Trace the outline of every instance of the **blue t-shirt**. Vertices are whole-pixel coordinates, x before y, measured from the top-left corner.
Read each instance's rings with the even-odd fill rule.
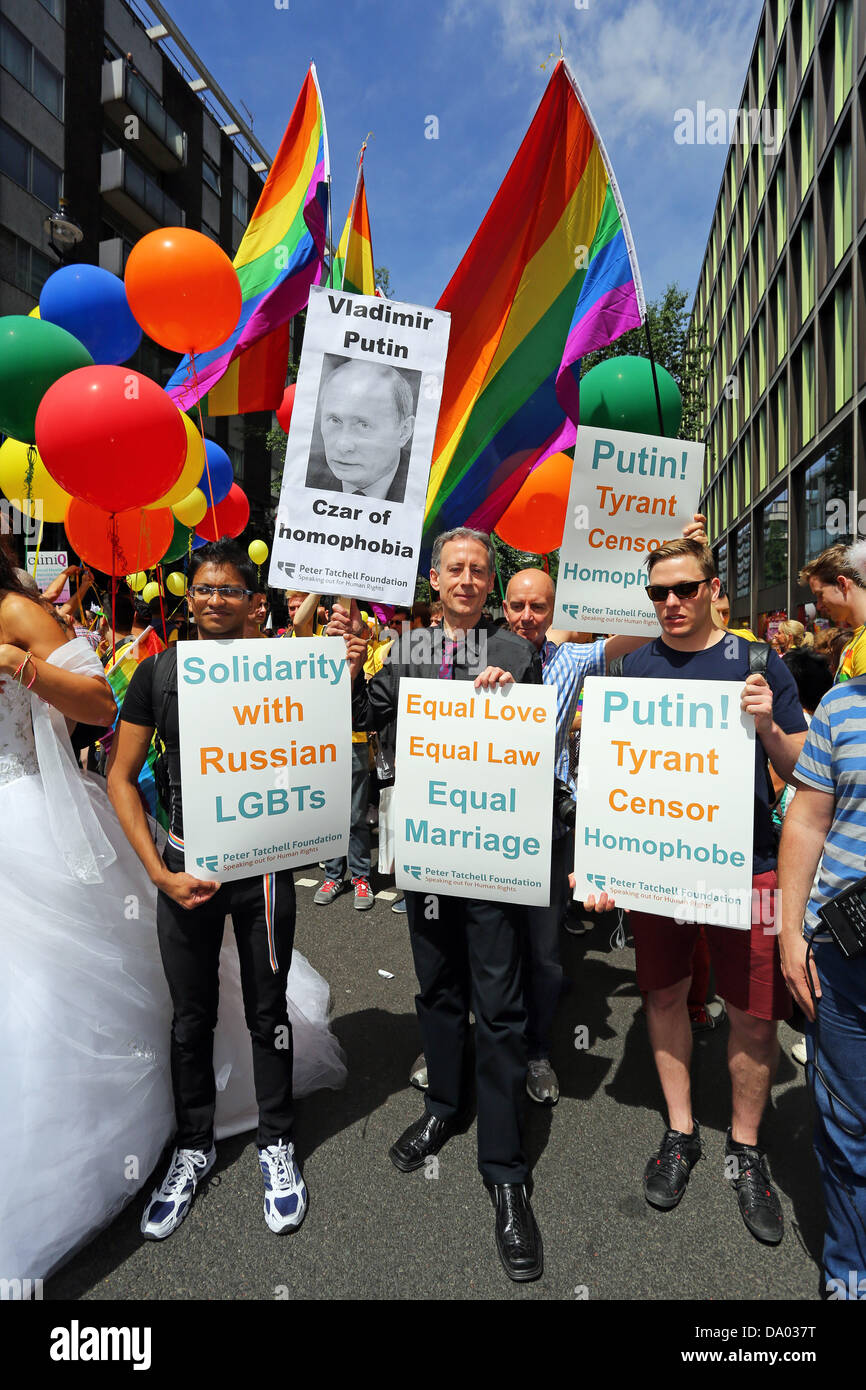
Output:
[[[658,638],[624,657],[623,675],[629,677],[706,680],[741,680],[744,686],[749,673],[748,641],[728,632],[718,643],[703,651],[689,652],[675,650]],[[753,837],[753,875],[776,868],[776,853],[770,807],[767,760],[759,737],[755,738],[755,803]],[[797,733],[807,729],[794,679],[780,657],[771,649],[765,677],[773,693],[773,720],[786,733]]]

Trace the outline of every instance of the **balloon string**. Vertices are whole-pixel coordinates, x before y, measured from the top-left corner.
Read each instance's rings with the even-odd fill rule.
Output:
[[[215,504],[213,496],[212,482],[204,437],[204,429],[200,398],[200,394],[196,369],[194,352],[190,352],[190,369],[196,394],[196,405],[198,413],[203,446],[205,450],[205,470],[210,500],[210,509],[213,514],[212,521],[215,539],[219,538],[215,511]]]
[[[116,638],[115,634],[116,630],[115,626],[116,618],[116,597],[118,579],[113,574],[111,577],[111,644],[112,648],[111,663],[113,666],[116,655]]]
[[[161,562],[156,567],[157,573],[158,591],[158,595],[161,619],[163,627],[163,633],[166,644],[168,643],[168,635],[163,602],[163,574]]]

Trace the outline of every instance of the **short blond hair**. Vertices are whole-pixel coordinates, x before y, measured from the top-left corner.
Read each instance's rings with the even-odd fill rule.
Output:
[[[651,576],[653,567],[658,563],[677,558],[694,558],[699,566],[704,579],[712,579],[716,577],[716,569],[713,554],[708,546],[696,540],[680,537],[664,544],[649,554],[646,563],[648,572]]]

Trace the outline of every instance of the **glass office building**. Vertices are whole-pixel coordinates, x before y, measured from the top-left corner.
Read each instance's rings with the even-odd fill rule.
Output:
[[[767,0],[760,20],[736,121],[729,112],[730,146],[692,312],[691,333],[703,356],[703,435],[707,447],[702,500],[720,573],[731,596],[732,621],[746,621],[761,635],[774,616],[801,617],[809,593],[796,583],[800,566],[831,544],[866,536],[866,0]]]

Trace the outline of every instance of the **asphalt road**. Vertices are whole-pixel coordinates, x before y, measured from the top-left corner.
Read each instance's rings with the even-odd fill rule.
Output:
[[[648,1207],[641,1193],[641,1174],[665,1127],[630,951],[612,947],[607,918],[584,937],[563,936],[563,960],[570,986],[560,1005],[553,1058],[563,1091],[553,1110],[527,1103],[527,1142],[534,1173],[534,1206],[545,1244],[545,1271],[538,1283],[514,1286],[495,1255],[492,1207],[476,1168],[475,1127],[454,1138],[440,1154],[438,1177],[398,1173],[386,1155],[392,1140],[422,1111],[421,1097],[407,1085],[408,1068],[420,1049],[413,1002],[415,985],[405,917],[391,913],[389,900],[379,898],[372,912],[355,912],[350,894],[323,908],[311,903],[320,872],[299,870],[297,945],[331,983],[334,1027],[348,1055],[349,1081],[342,1092],[323,1091],[298,1102],[297,1145],[310,1195],[310,1211],[300,1231],[282,1239],[268,1232],[262,1213],[261,1183],[252,1131],[221,1144],[217,1164],[183,1226],[166,1243],[143,1242],[138,1229],[143,1195],[44,1286],[46,1300],[333,1299],[816,1300],[819,1288],[822,1209],[803,1071],[788,1055],[795,1034],[782,1026],[782,1064],[762,1133],[787,1223],[784,1239],[776,1249],[762,1246],[747,1233],[723,1174],[725,1130],[730,1119],[725,1027],[697,1040],[693,1069],[695,1110],[703,1131],[705,1153],[678,1208],[665,1214]],[[589,1048],[575,1048],[575,1029],[587,1028]]]

